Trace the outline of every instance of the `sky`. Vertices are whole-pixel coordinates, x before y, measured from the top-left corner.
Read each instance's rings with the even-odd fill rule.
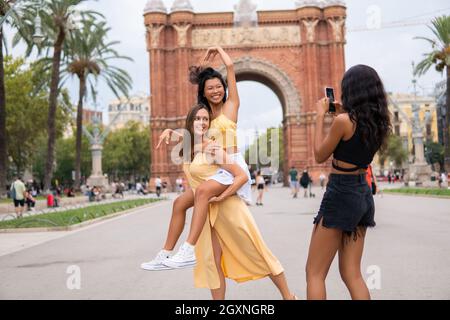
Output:
[[[345,52],[346,68],[359,64],[367,64],[375,68],[383,79],[387,91],[402,93],[412,92],[412,62],[419,62],[422,58],[422,54],[430,50],[428,43],[413,38],[419,36],[434,37],[426,25],[433,17],[443,14],[450,14],[450,3],[446,0],[374,0],[347,0],[347,30]],[[145,30],[143,22],[143,10],[148,0],[99,0],[86,2],[83,7],[101,12],[106,18],[111,28],[110,39],[122,41],[116,48],[120,53],[132,57],[134,62],[122,62],[117,65],[129,72],[134,82],[132,93],[150,93],[148,56],[145,41]],[[256,82],[238,82],[241,105],[239,116],[239,129],[249,131],[264,131],[266,127],[278,126],[282,119],[281,105],[275,94],[268,88]],[[214,1],[206,0],[190,0],[195,12],[233,11],[233,7],[239,0]],[[258,10],[295,9],[295,0],[253,0]],[[418,79],[419,91],[424,94],[430,94],[436,83],[444,79],[442,75],[430,69],[426,75]],[[103,85],[99,85],[98,108],[105,111],[109,102],[114,99],[113,93]],[[67,83],[73,102],[77,101],[77,83],[74,81]],[[16,56],[24,53],[23,46],[19,45],[11,51]],[[389,27],[394,21],[402,24],[421,23],[394,28]],[[259,113],[257,127],[255,126],[254,115],[255,105]],[[169,11],[174,0],[163,0],[166,7]],[[239,138],[241,149],[245,143],[244,139]],[[6,29],[7,35],[12,35],[11,30]]]

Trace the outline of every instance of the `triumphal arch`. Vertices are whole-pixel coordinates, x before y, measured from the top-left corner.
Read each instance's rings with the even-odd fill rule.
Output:
[[[197,13],[189,2],[176,0],[169,11],[160,0],[149,0],[144,11],[147,49],[149,54],[151,97],[151,144],[152,156],[151,173],[152,179],[159,176],[173,186],[175,180],[181,173],[181,166],[173,163],[170,158],[171,148],[164,146],[158,150],[154,148],[162,131],[166,128],[182,128],[188,110],[196,101],[196,88],[188,80],[188,67],[198,63],[208,47],[218,45],[222,46],[234,61],[237,81],[250,80],[257,81],[271,88],[278,97],[282,106],[283,116],[283,135],[285,150],[285,157],[282,166],[286,175],[290,166],[295,166],[299,171],[308,168],[315,178],[324,167],[314,162],[313,145],[315,107],[316,101],[324,96],[324,87],[334,87],[336,96],[340,97],[340,84],[345,68],[344,52],[346,8],[343,2],[338,0],[304,0],[295,2],[295,10],[257,11],[251,0],[236,0],[234,12]],[[224,70],[217,58],[217,69]],[[254,105],[255,114],[257,118],[258,106]]]

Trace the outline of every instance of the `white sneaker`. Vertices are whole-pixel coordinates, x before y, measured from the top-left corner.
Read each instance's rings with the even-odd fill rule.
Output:
[[[172,268],[165,265],[162,262],[167,259],[171,257],[171,253],[170,252],[165,250],[161,250],[156,256],[153,260],[141,264],[141,268],[145,270],[153,271],[168,270],[172,269]]]
[[[176,254],[170,258],[167,259],[162,262],[164,265],[169,267],[178,269],[180,268],[184,268],[188,267],[195,266],[196,262],[196,260],[194,246],[187,244],[189,243],[184,243]]]

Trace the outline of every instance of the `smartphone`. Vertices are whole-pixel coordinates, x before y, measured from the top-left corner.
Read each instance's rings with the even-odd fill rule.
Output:
[[[325,90],[325,94],[328,99],[329,97],[330,102],[329,103],[329,113],[336,113],[336,108],[334,104],[335,100],[334,91],[334,89],[330,87],[326,87]]]

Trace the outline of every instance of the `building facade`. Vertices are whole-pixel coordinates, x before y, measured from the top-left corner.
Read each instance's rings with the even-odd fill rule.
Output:
[[[423,131],[423,135],[424,143],[429,142],[439,142],[438,118],[436,98],[433,96],[415,96],[414,94],[394,93],[389,93],[389,109],[391,116],[391,121],[393,128],[393,134],[400,137],[403,144],[403,148],[407,151],[409,156],[408,160],[404,163],[403,168],[394,168],[390,163],[385,163],[385,172],[381,172],[381,166],[376,155],[373,166],[374,170],[377,174],[384,174],[388,171],[392,171],[395,169],[406,169],[414,160],[414,149],[412,120],[414,116],[412,108],[414,101],[420,106],[418,115]]]
[[[415,96],[412,94],[401,94],[397,93],[389,95],[390,101],[389,107],[392,117],[393,130],[395,135],[402,137],[404,142],[404,146],[410,153],[413,150],[412,129],[410,122],[413,117],[412,106],[414,102],[418,103],[420,107],[419,116],[420,121],[423,125],[423,133],[424,141],[429,141],[438,142],[438,126],[436,104],[435,96]]]
[[[150,123],[150,112],[151,108],[150,103],[150,96],[144,94],[132,95],[129,99],[124,97],[110,102],[108,109],[109,122],[111,125],[111,130],[115,130],[123,128],[127,123],[131,121],[139,123],[147,127]]]

